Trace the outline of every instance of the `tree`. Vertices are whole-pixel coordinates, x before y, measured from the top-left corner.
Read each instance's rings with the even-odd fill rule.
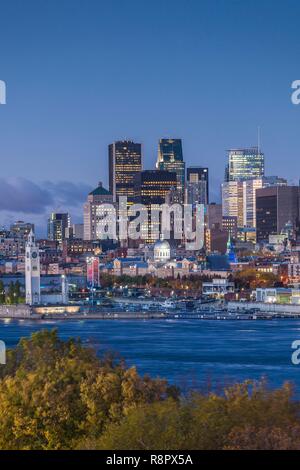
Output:
[[[124,417],[129,410],[143,404],[166,399],[173,392],[164,380],[154,380],[147,377],[140,377],[134,368],[127,369],[124,363],[110,358],[98,359],[93,350],[84,348],[78,340],[63,341],[58,338],[57,331],[34,333],[30,339],[22,339],[15,350],[8,351],[7,364],[0,369],[0,449],[64,449],[73,448],[78,440],[90,436],[98,437],[109,423],[117,421]]]
[[[5,302],[5,289],[4,284],[2,280],[0,280],[0,304],[4,304]]]
[[[19,281],[17,280],[14,286],[15,303],[17,304],[20,303],[21,299],[21,286]]]

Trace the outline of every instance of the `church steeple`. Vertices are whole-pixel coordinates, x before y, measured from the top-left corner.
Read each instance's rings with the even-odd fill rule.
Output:
[[[227,247],[226,254],[230,263],[235,263],[236,261],[236,257],[234,249],[234,245],[231,238],[231,237],[230,233],[228,239],[227,243]]]

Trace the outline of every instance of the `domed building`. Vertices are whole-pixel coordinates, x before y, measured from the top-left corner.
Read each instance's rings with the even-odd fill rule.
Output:
[[[164,263],[170,260],[171,255],[171,251],[169,242],[165,240],[159,240],[155,243],[154,248],[154,261]]]

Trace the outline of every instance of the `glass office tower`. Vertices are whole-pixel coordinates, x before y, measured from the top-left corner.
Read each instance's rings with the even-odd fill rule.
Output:
[[[185,164],[183,160],[182,142],[181,139],[160,139],[159,143],[158,152],[158,157],[156,166],[158,170],[163,170],[176,173],[177,179],[177,188],[182,194],[181,198],[183,203],[185,180]]]
[[[141,144],[130,141],[118,141],[109,145],[109,190],[113,196],[113,201],[118,202],[119,196],[127,196],[128,203],[131,204],[134,202],[135,191],[134,182],[135,176],[142,171],[142,153]]]
[[[258,179],[264,177],[265,168],[264,155],[256,146],[251,148],[237,149],[230,149],[228,152],[228,165],[226,169],[225,176],[226,181],[242,181],[252,179]]]

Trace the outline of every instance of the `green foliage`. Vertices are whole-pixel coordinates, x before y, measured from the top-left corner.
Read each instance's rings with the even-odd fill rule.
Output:
[[[4,284],[2,280],[0,280],[0,304],[4,304],[5,302],[5,291]]]
[[[179,449],[194,450],[210,450],[263,448],[267,449],[278,448],[300,448],[300,426],[295,405],[291,401],[291,391],[288,385],[275,392],[267,391],[264,384],[257,385],[247,382],[224,390],[224,395],[217,395],[213,393],[206,395],[195,394],[187,400],[183,400],[179,403],[172,400],[151,404],[134,409],[122,420],[121,424],[111,423],[99,440],[83,442],[81,448],[136,450],[174,450]]]
[[[144,404],[162,400],[168,397],[170,393],[166,382],[162,380],[153,380],[148,377],[141,378],[134,368],[127,369],[123,363],[116,362],[111,358],[97,359],[93,351],[83,347],[77,340],[60,341],[55,330],[51,332],[45,331],[33,334],[30,339],[22,339],[16,349],[9,351],[6,366],[1,368],[0,393],[0,449],[65,449],[72,448],[78,439],[87,436],[97,437],[101,435],[108,423],[120,421],[130,410]]]
[[[21,290],[21,286],[18,280],[14,283],[15,282],[10,282],[8,289],[6,291],[3,281],[0,281],[0,304],[15,304],[22,303],[24,300],[22,296]]]

